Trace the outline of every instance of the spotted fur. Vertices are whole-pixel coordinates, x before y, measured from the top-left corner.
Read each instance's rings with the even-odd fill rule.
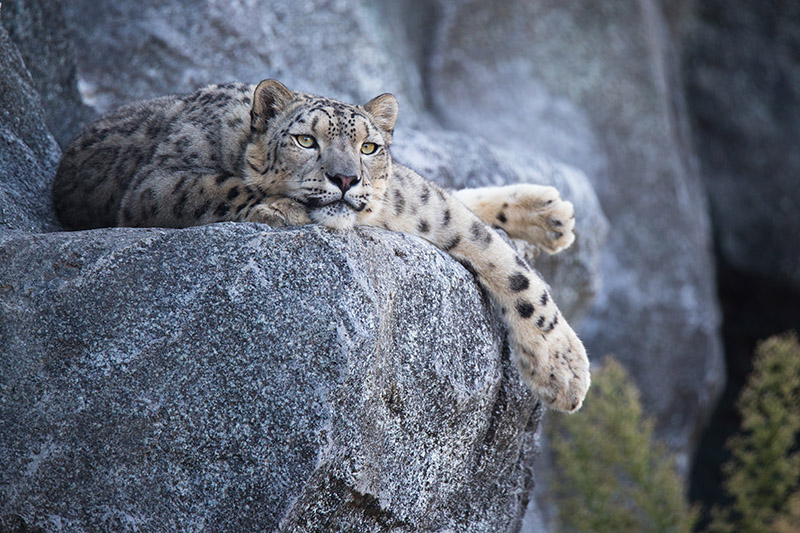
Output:
[[[589,386],[589,365],[583,345],[558,310],[544,282],[490,226],[502,227],[512,238],[523,239],[552,253],[569,246],[573,238],[573,207],[559,198],[556,189],[531,185],[463,190],[452,195],[391,158],[389,151],[398,110],[395,98],[386,93],[361,106],[291,91],[275,80],[265,80],[256,87],[234,83],[207,87],[189,95],[165,97],[126,106],[90,124],[66,149],[54,183],[54,203],[61,222],[70,230],[114,226],[184,227],[223,221],[254,221],[280,226],[316,223],[340,230],[363,224],[418,235],[449,253],[473,273],[503,313],[522,376],[545,403],[562,411],[578,410]]]

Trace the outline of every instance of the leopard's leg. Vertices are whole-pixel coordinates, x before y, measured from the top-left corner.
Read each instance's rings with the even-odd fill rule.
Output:
[[[266,223],[272,226],[293,226],[311,223],[305,207],[296,201],[280,196],[269,197],[249,186],[239,177],[224,173],[202,173],[190,171],[170,172],[158,169],[142,176],[138,176],[130,190],[123,197],[118,216],[118,225],[131,226],[186,227],[224,221],[246,221]]]
[[[558,410],[573,411],[580,407],[590,384],[589,363],[583,344],[561,314],[542,279],[497,233],[482,221],[460,201],[406,167],[397,164],[378,210],[362,219],[361,223],[419,235],[449,253],[473,273],[500,309],[509,330],[509,336],[523,377],[546,404]]]
[[[312,222],[304,205],[288,197],[266,197],[247,212],[246,217],[241,220],[264,223],[274,227],[298,226],[302,225],[311,224]]]
[[[575,237],[573,232],[575,223],[573,205],[569,202],[561,199],[558,190],[553,187],[529,184],[518,184],[509,186],[466,189],[456,191],[452,194],[489,225],[501,228],[513,239],[521,239],[541,248],[551,254],[556,253],[570,246],[573,242]]]

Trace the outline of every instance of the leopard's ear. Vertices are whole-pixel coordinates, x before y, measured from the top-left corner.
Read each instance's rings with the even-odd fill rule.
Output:
[[[372,99],[363,106],[372,118],[374,122],[384,133],[387,142],[391,142],[394,127],[399,111],[397,100],[391,93],[385,93]]]
[[[271,118],[282,111],[294,99],[294,93],[277,80],[268,79],[260,82],[254,91],[253,104],[251,111],[251,130],[257,133],[264,133],[267,128],[267,124]]]

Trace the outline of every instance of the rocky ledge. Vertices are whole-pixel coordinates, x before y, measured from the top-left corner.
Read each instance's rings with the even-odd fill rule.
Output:
[[[503,336],[471,275],[443,253],[413,237],[368,228],[341,234],[317,227],[280,231],[249,224],[223,224],[184,230],[111,229],[91,232],[5,235],[0,242],[0,304],[4,317],[0,333],[5,354],[0,361],[0,461],[5,466],[0,513],[16,513],[49,530],[80,531],[214,530],[221,531],[302,530],[313,528],[360,531],[456,529],[460,531],[505,531],[518,523],[528,502],[540,409],[517,375]]]

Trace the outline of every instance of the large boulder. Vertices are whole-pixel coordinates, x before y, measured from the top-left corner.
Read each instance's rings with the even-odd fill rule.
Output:
[[[279,231],[252,224],[227,223],[184,230],[122,229],[31,235],[17,232],[0,235],[0,346],[0,462],[5,466],[0,495],[0,516],[14,514],[49,531],[200,531],[343,530],[362,531],[451,529],[461,531],[504,531],[518,527],[533,482],[530,467],[536,452],[540,409],[516,371],[500,328],[472,276],[447,255],[416,238],[372,229],[337,232],[318,227]]]
[[[433,108],[445,126],[468,132],[515,152],[542,152],[584,171],[591,180],[610,223],[609,241],[601,260],[603,289],[579,330],[594,357],[612,352],[629,368],[642,390],[645,407],[658,418],[660,432],[680,454],[684,469],[697,438],[714,405],[724,379],[707,201],[690,146],[673,41],[664,12],[685,9],[683,3],[575,0],[557,3],[520,0],[498,3],[469,0],[455,4],[441,0],[442,22],[431,48],[431,65],[427,76]]]

